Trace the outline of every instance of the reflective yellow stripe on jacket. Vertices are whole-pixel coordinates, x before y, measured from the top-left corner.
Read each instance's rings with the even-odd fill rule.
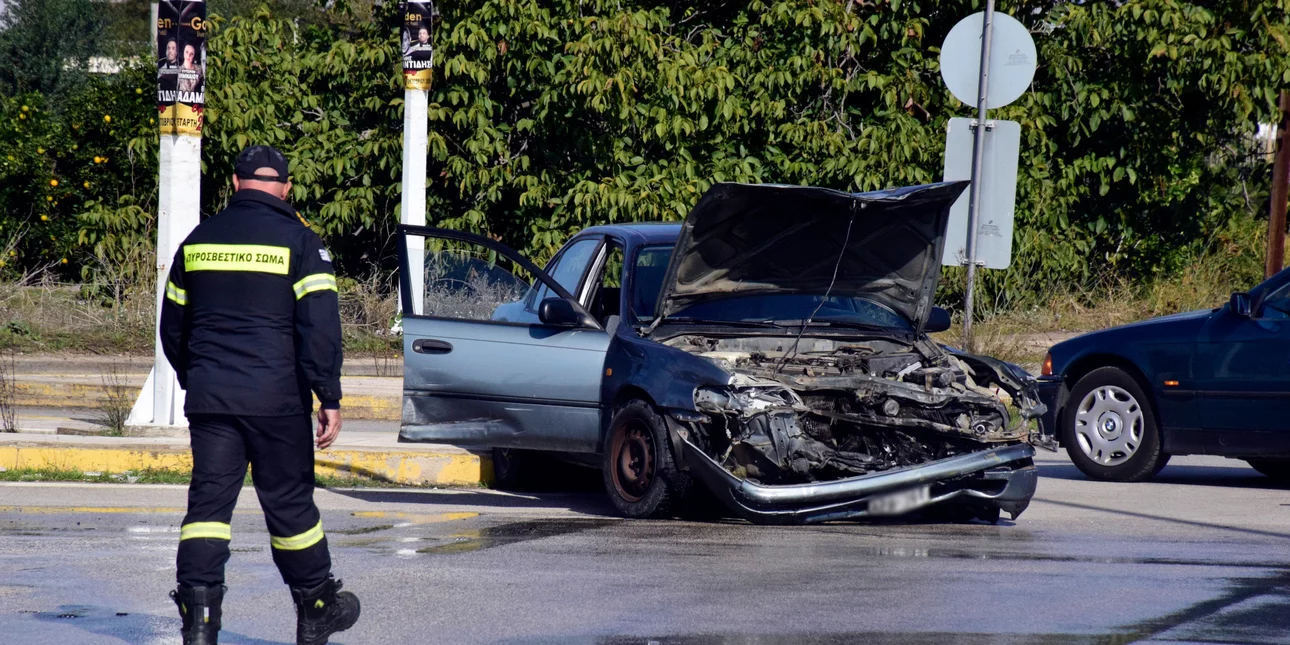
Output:
[[[338,291],[335,275],[323,273],[310,275],[305,277],[293,285],[294,292],[298,300],[311,293],[319,291]]]
[[[187,294],[186,290],[179,288],[172,282],[168,281],[166,289],[166,298],[181,306],[186,306],[187,302]]]
[[[298,535],[287,537],[281,537],[271,536],[271,544],[272,548],[280,550],[303,550],[316,544],[322,540],[324,536],[321,520],[314,527]]]
[[[184,266],[186,271],[229,271],[260,272],[281,275],[289,274],[290,258],[290,249],[286,247],[238,244],[192,244],[184,247]]]
[[[197,522],[183,525],[181,528],[180,541],[191,539],[203,538],[231,540],[231,527],[228,523],[214,522]]]

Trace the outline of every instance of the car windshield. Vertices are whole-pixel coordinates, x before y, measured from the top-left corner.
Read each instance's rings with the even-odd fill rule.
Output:
[[[808,319],[821,324],[832,323],[908,331],[913,329],[910,322],[886,307],[863,298],[796,294],[771,294],[744,296],[698,303],[674,313],[670,318],[725,322],[769,322],[788,325],[799,324]]]

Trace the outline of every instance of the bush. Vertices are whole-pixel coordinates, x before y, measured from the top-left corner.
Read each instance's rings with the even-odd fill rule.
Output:
[[[745,3],[573,0],[538,3],[467,0],[445,4],[435,36],[438,66],[431,98],[427,204],[430,223],[490,235],[543,261],[570,233],[597,223],[681,218],[709,186],[720,181],[775,182],[860,190],[934,181],[940,178],[946,121],[972,111],[946,93],[938,73],[939,44],[959,18],[980,8],[975,1],[757,0]],[[1014,268],[983,275],[981,300],[994,310],[1038,305],[1053,284],[1079,289],[1126,279],[1141,283],[1178,271],[1199,254],[1217,252],[1221,233],[1259,216],[1267,161],[1251,151],[1256,124],[1273,119],[1275,91],[1290,80],[1290,17],[1285,4],[1270,0],[1206,3],[1159,0],[1083,3],[1052,0],[1004,0],[998,6],[1029,26],[1042,63],[1030,93],[993,115],[1021,122],[1024,135],[1018,189]],[[333,249],[341,272],[357,277],[394,268],[393,228],[398,217],[402,114],[394,3],[338,0],[309,11],[295,0],[247,13],[247,1],[226,0],[213,6],[202,210],[210,216],[227,202],[232,158],[246,144],[273,144],[287,152],[296,184],[292,200]],[[68,260],[67,276],[150,243],[157,141],[147,65],[111,78],[88,78],[58,102],[32,93],[4,97],[0,117],[0,236],[24,233],[11,262],[30,268]],[[961,298],[961,272],[951,270],[943,281],[942,303]]]

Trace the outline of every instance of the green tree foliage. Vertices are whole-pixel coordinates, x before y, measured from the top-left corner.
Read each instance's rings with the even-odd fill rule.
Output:
[[[722,181],[777,182],[863,190],[939,180],[947,119],[972,113],[948,94],[939,76],[938,47],[953,24],[984,4],[973,0],[772,0],[697,2],[630,0],[465,0],[441,3],[442,22],[435,31],[437,73],[429,111],[428,215],[433,224],[482,232],[544,259],[571,233],[595,223],[681,218],[710,184]],[[1007,272],[986,272],[984,300],[1002,305],[1020,302],[1042,285],[1173,270],[1237,219],[1258,215],[1268,164],[1251,146],[1257,122],[1273,120],[1275,91],[1290,84],[1290,4],[1283,0],[1068,2],[1053,0],[1000,0],[998,8],[1020,19],[1034,34],[1041,64],[1031,91],[994,115],[1023,124],[1015,265]],[[391,264],[399,198],[402,116],[395,3],[336,2],[328,9],[301,13],[289,2],[254,12],[227,0],[230,15],[215,20],[210,49],[203,211],[211,214],[227,201],[232,158],[243,145],[268,142],[287,151],[297,185],[293,201],[337,251],[350,274]],[[943,299],[950,302],[960,281],[949,278]],[[153,193],[135,192],[141,208]]]
[[[60,96],[84,74],[77,71],[91,55],[97,52],[103,24],[96,17],[93,3],[89,0],[8,0],[0,17],[0,94],[39,93],[54,97]]]
[[[136,66],[114,76],[86,75],[61,103],[35,93],[0,98],[0,233],[1,246],[13,246],[13,257],[0,258],[5,273],[51,267],[70,277],[80,277],[82,268],[91,269],[101,260],[118,261],[152,243],[148,235],[154,215],[157,175],[156,110],[144,100],[152,98],[154,71]],[[141,220],[138,210],[148,213]]]

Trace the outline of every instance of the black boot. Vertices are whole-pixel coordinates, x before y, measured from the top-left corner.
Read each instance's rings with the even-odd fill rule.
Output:
[[[182,621],[182,645],[218,645],[218,633],[221,627],[221,605],[223,596],[227,588],[222,585],[199,587],[189,587],[181,585],[169,594],[179,608]]]
[[[325,645],[332,634],[349,629],[356,623],[360,613],[360,602],[356,595],[347,591],[341,591],[342,581],[329,577],[325,582],[313,588],[291,587],[291,592],[297,608],[298,625],[297,630],[297,645]]]

